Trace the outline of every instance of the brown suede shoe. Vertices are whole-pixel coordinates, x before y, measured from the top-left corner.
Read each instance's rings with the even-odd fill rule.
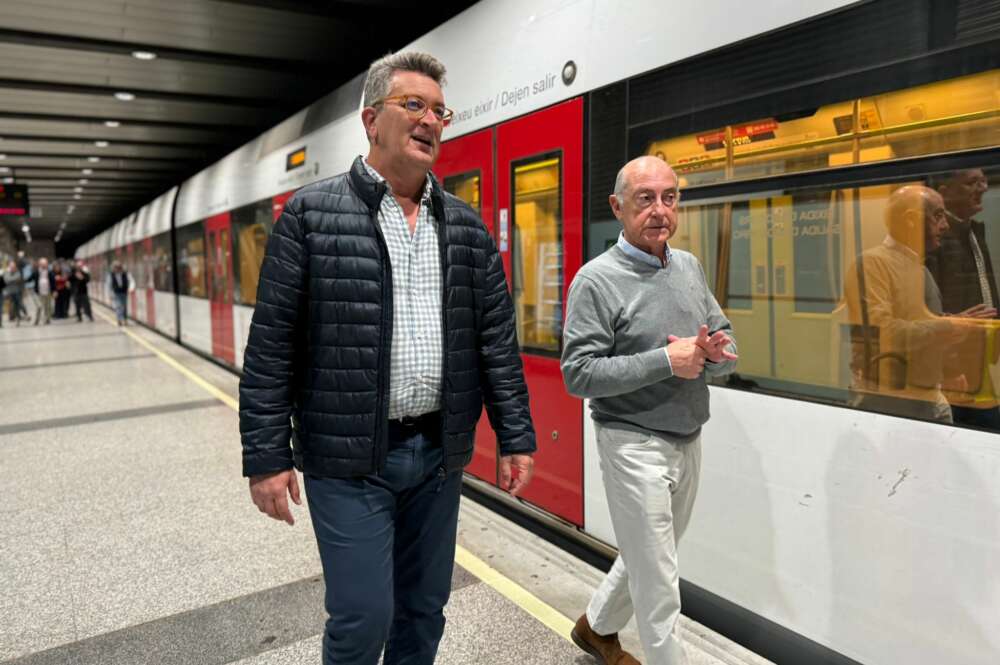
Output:
[[[606,636],[597,635],[591,628],[585,612],[578,620],[571,632],[571,637],[574,643],[597,660],[600,665],[641,665],[641,663],[630,654],[622,649],[617,633]]]

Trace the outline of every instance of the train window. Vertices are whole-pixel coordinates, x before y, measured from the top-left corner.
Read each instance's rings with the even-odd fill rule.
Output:
[[[665,159],[677,170],[683,188],[733,180],[743,180],[869,162],[950,152],[995,145],[1000,123],[1000,106],[995,93],[1000,83],[1000,70],[984,73],[859,99],[842,101],[780,117],[752,118],[745,122],[683,136],[653,139],[644,152]]]
[[[181,227],[176,230],[178,254],[178,264],[180,288],[180,294],[194,297],[207,298],[205,267],[205,246],[204,227],[202,221]]]
[[[206,272],[209,291],[209,297],[213,302],[231,304],[233,299],[231,274],[232,252],[229,229],[224,227],[207,232]]]
[[[557,153],[513,163],[513,228],[512,279],[518,338],[522,348],[546,352],[559,352],[562,328],[563,292],[561,198],[561,158]]]
[[[476,170],[460,174],[445,177],[442,185],[444,190],[456,196],[469,204],[481,217],[481,172]]]
[[[259,276],[268,238],[273,226],[274,214],[272,207],[272,200],[268,198],[234,210],[231,214],[233,240],[235,247],[234,252],[237,260],[233,262],[235,294],[235,302],[249,306],[255,306]]]
[[[173,276],[173,268],[171,258],[170,232],[165,232],[153,237],[153,278],[155,291],[170,292],[174,291]]]
[[[1000,270],[1000,196],[989,194],[989,181],[1000,177],[1000,169],[971,168],[885,184],[840,188],[813,186],[730,197],[726,200],[687,201],[682,208],[681,226],[671,245],[690,250],[704,260],[710,283],[727,285],[714,291],[734,326],[740,346],[739,378],[763,388],[916,419],[974,424],[1000,431],[998,396],[1000,385],[1000,326],[996,275]],[[729,240],[716,250],[710,242],[713,237]],[[712,254],[723,264],[710,270]]]

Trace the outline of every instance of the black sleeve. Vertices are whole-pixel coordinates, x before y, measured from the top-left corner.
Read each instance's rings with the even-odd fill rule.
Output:
[[[290,444],[295,375],[295,339],[304,314],[307,277],[307,256],[301,222],[301,204],[294,196],[286,206],[272,232],[261,267],[256,304],[244,357],[243,376],[240,383],[240,427],[243,450],[243,475],[250,476],[285,470],[293,466]]]
[[[492,239],[487,236],[486,259],[483,282],[482,312],[478,334],[479,365],[481,369],[481,381],[487,413],[491,424],[498,437],[501,455],[536,451],[536,438],[531,418],[527,388],[524,380],[523,369],[516,338],[514,312],[500,256]]]

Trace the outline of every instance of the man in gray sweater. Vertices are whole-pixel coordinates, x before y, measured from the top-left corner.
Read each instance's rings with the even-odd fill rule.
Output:
[[[732,372],[737,356],[731,325],[711,293],[698,260],[688,252],[670,248],[667,242],[676,230],[679,193],[676,174],[662,159],[642,156],[626,164],[619,173],[609,204],[624,227],[617,244],[581,268],[570,286],[561,365],[568,392],[589,399],[608,504],[620,554],[571,633],[575,643],[605,665],[627,665],[639,662],[622,650],[617,636],[634,612],[647,665],[676,665],[687,662],[677,625],[681,609],[676,546],[688,522],[698,486],[701,426],[709,419],[709,393],[704,377]]]

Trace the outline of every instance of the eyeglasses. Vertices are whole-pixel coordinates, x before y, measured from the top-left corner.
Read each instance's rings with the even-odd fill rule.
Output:
[[[442,105],[438,105],[433,107],[429,107],[425,100],[418,96],[410,95],[401,95],[384,98],[373,102],[372,106],[389,103],[402,107],[412,120],[417,120],[422,119],[429,111],[446,126],[449,124],[453,116],[453,111]]]

